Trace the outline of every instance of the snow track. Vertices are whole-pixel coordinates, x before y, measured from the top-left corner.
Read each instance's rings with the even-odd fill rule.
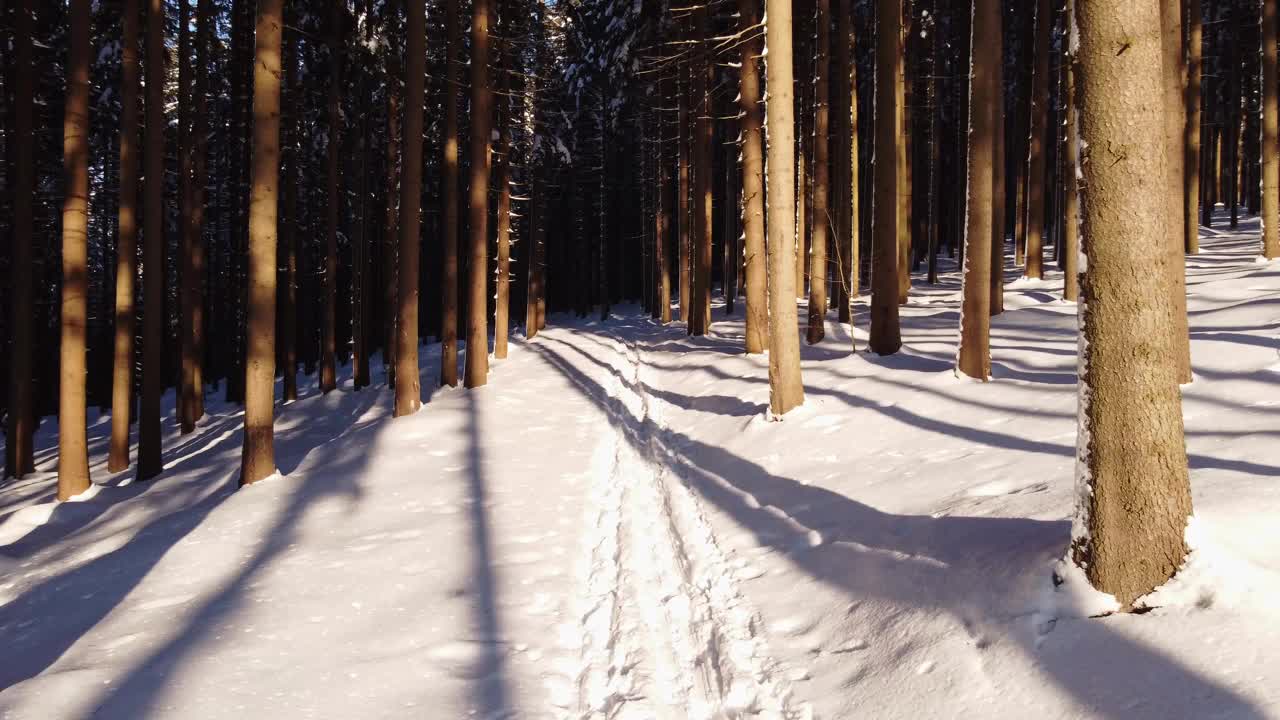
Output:
[[[578,707],[566,717],[594,720],[773,718],[780,720],[811,717],[808,706],[793,707],[788,683],[756,630],[763,625],[739,593],[731,569],[694,495],[663,460],[679,461],[651,430],[662,427],[659,412],[645,390],[643,362],[637,345],[613,341],[623,365],[601,379],[611,431],[593,458],[592,517],[585,545],[581,588],[575,609],[583,631],[578,674]]]

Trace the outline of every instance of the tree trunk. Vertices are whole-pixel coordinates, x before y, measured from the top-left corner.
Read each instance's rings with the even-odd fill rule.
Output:
[[[138,50],[140,6],[137,0],[126,0],[124,8],[119,153],[118,237],[117,244],[111,441],[109,446],[108,469],[111,473],[121,472],[129,466],[129,437],[133,395],[134,345],[136,311],[134,286],[137,274],[137,216],[138,160],[137,154],[140,75]]]
[[[464,384],[470,389],[487,384],[488,358],[487,303],[487,280],[488,188],[490,172],[489,150],[492,101],[489,85],[489,0],[473,0],[470,74],[471,78],[471,178],[469,192],[470,208],[469,225],[470,233],[469,256],[467,344]]]
[[[194,348],[191,383],[194,393],[191,413],[196,422],[204,416],[205,315],[204,294],[206,279],[206,250],[204,238],[206,186],[208,175],[208,147],[209,121],[206,113],[209,78],[209,54],[215,16],[212,0],[198,0],[195,57],[195,70],[193,108],[194,153],[191,222],[193,227],[191,252],[192,272],[191,280],[184,284],[184,290],[193,294],[190,337]]]
[[[297,239],[296,226],[299,219],[297,211],[297,192],[299,159],[298,150],[298,116],[301,109],[297,79],[298,63],[297,56],[298,32],[290,31],[285,45],[283,62],[285,75],[284,86],[288,91],[289,111],[284,127],[283,167],[281,181],[281,199],[282,205],[278,226],[281,237],[280,245],[285,254],[284,271],[284,291],[282,295],[281,320],[280,324],[283,346],[283,401],[296,401],[298,396],[297,379]]]
[[[982,43],[994,45],[990,50],[996,56],[992,69],[994,86],[992,98],[993,108],[991,132],[992,137],[991,238],[990,244],[989,279],[990,292],[989,311],[991,316],[1000,315],[1004,309],[1004,255],[1006,195],[1005,166],[1006,157],[1005,130],[1003,12],[997,9],[997,21],[989,40],[984,39]]]
[[[738,0],[739,28],[745,36],[741,49],[739,103],[741,111],[742,202],[746,289],[745,350],[748,354],[764,352],[769,345],[766,273],[762,139],[763,111],[757,62],[761,52],[760,34],[756,27],[759,15],[757,0]]]
[[[995,125],[1003,119],[998,113],[1000,44],[989,40],[1000,33],[1000,0],[974,0],[971,42],[970,125],[968,161],[968,205],[963,270],[963,299],[961,315],[961,333],[957,364],[958,371],[972,378],[987,382],[991,370],[989,341],[991,284],[991,254],[994,185],[993,178],[994,143],[997,136]]]
[[[512,151],[511,140],[511,128],[514,118],[511,112],[510,91],[510,68],[508,60],[510,50],[505,43],[499,45],[500,81],[498,124],[499,136],[495,174],[498,196],[496,238],[497,250],[497,266],[495,279],[494,356],[498,359],[506,359],[508,352],[508,333],[510,310],[510,248],[511,222],[510,155]]]
[[[678,143],[678,177],[677,200],[679,303],[680,319],[689,327],[692,289],[690,272],[691,240],[690,215],[690,128],[689,124],[690,74],[688,59],[680,59],[677,72],[681,75],[677,89],[678,107],[677,133]]]
[[[837,261],[836,294],[838,305],[838,322],[852,323],[851,299],[857,295],[856,236],[858,191],[856,62],[853,61],[855,40],[852,24],[851,0],[839,0],[837,14],[837,34],[835,67],[839,78],[837,85],[840,93],[837,120],[838,124],[835,187],[836,202],[834,247]]]
[[[444,125],[442,175],[442,239],[443,243],[442,268],[442,318],[441,337],[442,351],[441,384],[455,388],[458,381],[458,326],[459,277],[458,259],[459,245],[458,213],[459,208],[458,89],[460,84],[458,58],[462,42],[458,10],[458,0],[445,0],[446,46],[446,78],[444,90]]]
[[[240,482],[242,486],[264,479],[275,472],[273,440],[273,409],[274,389],[278,177],[280,165],[280,96],[281,92],[282,0],[258,0],[254,73],[252,178],[249,217],[250,240],[247,333],[245,425]]]
[[[1038,0],[1038,8],[1036,12],[1034,51],[1035,55],[1031,96],[1031,117],[1028,155],[1027,228],[1025,277],[1039,279],[1043,277],[1043,233],[1046,223],[1045,201],[1046,195],[1046,154],[1044,150],[1049,112],[1049,64],[1051,29],[1052,24],[1050,0]]]
[[[877,0],[875,149],[872,270],[873,276],[869,344],[870,349],[880,355],[894,354],[900,349],[898,255],[898,224],[899,218],[897,145],[900,128],[896,77],[900,55],[900,0]]]
[[[1080,280],[1078,263],[1080,250],[1079,235],[1080,212],[1079,207],[1079,184],[1078,180],[1080,147],[1079,143],[1078,114],[1076,106],[1076,68],[1077,56],[1075,51],[1071,51],[1066,58],[1066,84],[1064,101],[1066,117],[1066,141],[1064,149],[1065,214],[1063,247],[1064,299],[1073,302],[1078,301]],[[1074,28],[1075,0],[1066,0],[1066,28]],[[1196,227],[1193,219],[1192,228]]]
[[[911,187],[911,160],[910,145],[912,137],[911,113],[907,97],[906,41],[910,23],[909,18],[904,22],[900,7],[898,28],[899,40],[894,80],[899,128],[895,146],[897,169],[897,267],[898,303],[903,304],[908,303],[910,286],[910,259],[912,240],[911,206],[912,202]]]
[[[343,11],[346,3],[332,2],[329,20],[329,36],[330,70],[328,101],[328,130],[326,175],[327,179],[326,204],[326,242],[322,285],[323,303],[320,374],[320,390],[326,393],[337,388],[336,367],[336,330],[337,235],[339,230],[340,211],[344,204],[340,186],[340,168],[339,155],[341,150],[340,99],[342,91]]]
[[[694,240],[691,317],[690,334],[697,336],[705,335],[710,327],[712,238],[713,226],[712,186],[713,166],[713,125],[710,83],[713,66],[708,44],[710,29],[707,6],[703,3],[693,11],[693,24],[698,37],[697,63],[693,70],[693,94],[696,105],[695,140],[692,146],[694,173]]]
[[[19,70],[14,73],[14,127],[5,140],[15,157],[14,168],[13,234],[10,295],[11,350],[6,438],[6,475],[17,478],[34,471],[33,452],[34,417],[32,395],[33,338],[31,313],[33,290],[32,258],[33,240],[33,211],[35,182],[33,132],[34,97],[33,92],[34,73],[23,70],[33,68],[32,0],[19,0],[15,6],[15,65]],[[134,12],[134,64],[136,76],[136,12]],[[127,465],[127,416],[125,417],[125,457]],[[135,88],[135,123],[136,127],[136,92]]]
[[[1262,144],[1262,176],[1263,194],[1261,208],[1263,231],[1263,256],[1269,260],[1280,256],[1280,146],[1277,141],[1280,130],[1280,103],[1277,96],[1277,85],[1279,81],[1277,73],[1277,16],[1276,3],[1264,1],[1262,13],[1262,97],[1263,103]]]
[[[392,0],[384,7],[386,31],[391,40],[384,67],[387,106],[386,110],[385,185],[385,211],[382,264],[383,304],[384,319],[383,334],[383,366],[389,388],[394,386],[397,357],[398,273],[399,212],[397,166],[400,155],[400,84],[401,74],[398,68],[399,47],[395,40],[394,20],[396,12],[396,3]],[[449,357],[447,353],[442,353],[442,370]],[[453,363],[456,371],[456,351]]]
[[[801,375],[794,281],[795,255],[794,231],[795,193],[794,162],[795,158],[791,0],[766,0],[766,67],[768,154],[767,158],[769,218],[768,224],[770,339],[769,366],[770,390],[770,410],[774,416],[780,416],[804,402],[804,391]]]
[[[150,479],[162,472],[161,443],[161,399],[164,383],[164,315],[165,245],[164,168],[165,150],[164,135],[166,124],[164,113],[165,49],[164,45],[165,11],[163,0],[149,0],[147,17],[146,100],[146,139],[145,152],[143,288],[144,292],[143,331],[142,389],[139,410],[138,480]]]
[[[1180,196],[1185,176],[1182,153],[1186,123],[1182,82],[1181,13],[1180,0],[1159,0],[1161,12],[1162,82],[1164,104],[1164,140],[1167,153],[1167,211],[1162,218],[1167,224],[1168,259],[1165,264],[1172,301],[1171,317],[1167,327],[1171,335],[1173,354],[1170,359],[1176,366],[1179,383],[1188,383],[1192,381],[1189,332],[1187,310],[1184,239],[1179,237],[1180,219],[1182,204]]]
[[[825,335],[825,319],[827,308],[827,230],[830,226],[830,214],[828,206],[829,180],[829,128],[830,0],[816,0],[814,99],[814,125],[813,218],[810,243],[810,276],[813,280],[810,284],[806,340],[811,344],[819,343]]]
[[[87,288],[87,217],[89,189],[89,73],[91,58],[89,0],[72,0],[70,7],[70,26],[64,128],[64,165],[66,176],[65,196],[62,214],[62,273],[59,406],[58,500],[66,500],[88,489],[90,485],[87,452],[86,364]]]
[[[1083,162],[1082,226],[1088,270],[1081,289],[1081,352],[1078,508],[1072,546],[1073,557],[1096,589],[1113,595],[1124,610],[1172,576],[1186,557],[1185,530],[1191,509],[1180,396],[1167,323],[1171,311],[1166,230],[1174,226],[1167,214],[1170,203],[1164,193],[1150,191],[1153,177],[1166,184],[1168,168],[1166,148],[1150,139],[1164,134],[1159,0],[1085,0],[1077,6],[1081,73],[1077,87],[1081,138],[1093,160]]]
[[[394,415],[398,417],[415,413],[422,406],[418,362],[418,316],[420,225],[425,58],[425,9],[422,3],[409,1],[406,5],[406,28],[405,95],[399,229],[398,296]]]
[[[1183,188],[1185,252],[1190,255],[1199,253],[1198,228],[1198,217],[1200,190],[1201,128],[1202,56],[1202,0],[1184,0],[1188,20],[1187,41],[1185,50],[1186,66],[1184,149],[1184,183]]]
[[[189,0],[179,0],[178,92],[179,131],[178,136],[179,172],[178,185],[179,207],[179,230],[181,234],[179,286],[177,290],[181,319],[179,332],[181,358],[180,379],[177,391],[177,404],[180,432],[186,435],[194,430],[195,420],[192,413],[195,391],[193,383],[194,378],[195,348],[191,335],[194,298],[188,288],[192,283],[194,273],[192,212],[193,170],[194,150],[192,145],[191,78]]]

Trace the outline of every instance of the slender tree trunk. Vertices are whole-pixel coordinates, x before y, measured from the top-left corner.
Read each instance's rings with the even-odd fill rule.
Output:
[[[1167,234],[1168,258],[1165,264],[1172,301],[1171,316],[1167,327],[1171,335],[1172,358],[1180,384],[1192,382],[1185,274],[1185,244],[1178,231],[1182,224],[1180,219],[1182,204],[1180,196],[1185,175],[1182,152],[1185,132],[1184,98],[1182,85],[1181,28],[1181,13],[1180,0],[1159,0],[1161,12],[1162,80],[1164,103],[1164,140],[1167,153],[1167,210],[1162,219],[1168,224]]]
[[[383,362],[388,386],[394,387],[397,358],[398,274],[399,216],[397,166],[400,156],[400,88],[401,74],[398,64],[399,46],[395,39],[397,33],[395,28],[396,2],[392,0],[384,7],[386,32],[391,39],[391,47],[387,53],[384,68],[387,104],[386,113],[387,119],[385,157],[385,212],[383,246],[383,271],[382,275],[384,319],[383,336]],[[442,371],[449,358],[442,348]],[[456,193],[456,162],[454,188]],[[453,363],[456,371],[456,351]],[[456,321],[454,336],[456,348]],[[455,131],[455,154],[456,158],[456,135]],[[445,190],[449,187],[446,181]]]
[[[814,168],[813,219],[810,244],[810,288],[808,308],[807,340],[811,345],[820,342],[825,334],[825,319],[827,308],[827,230],[830,225],[830,212],[828,206],[829,180],[829,128],[830,0],[816,0],[816,27],[814,92]]]
[[[296,225],[298,220],[297,205],[298,162],[297,121],[301,105],[298,101],[297,66],[297,31],[290,31],[284,46],[284,86],[288,92],[289,110],[284,127],[283,167],[281,179],[281,198],[282,206],[278,226],[281,237],[280,245],[285,254],[284,271],[284,291],[282,295],[281,320],[280,324],[283,346],[283,401],[297,401],[297,246]]]
[[[33,333],[31,312],[33,291],[32,268],[34,190],[35,186],[33,133],[34,98],[33,91],[34,78],[32,28],[32,0],[18,0],[15,6],[14,126],[5,141],[15,157],[14,170],[13,235],[10,288],[10,310],[11,334],[5,472],[9,477],[20,478],[34,470],[33,453],[34,417],[32,396]],[[134,12],[134,62],[136,75],[136,12]],[[125,455],[127,461],[127,417]]]
[[[780,416],[804,402],[804,390],[801,375],[794,281],[794,228],[794,159],[795,155],[792,47],[791,0],[766,0],[766,84],[768,99],[766,103],[768,151],[767,158],[769,218],[768,226],[770,337],[769,367],[770,387],[770,410],[774,416]]]
[[[503,42],[499,47],[500,83],[498,123],[499,136],[495,174],[498,196],[496,237],[497,245],[497,268],[495,280],[494,357],[501,360],[507,357],[510,294],[511,195],[510,184],[511,125],[514,121],[511,111],[509,50]]]
[[[712,193],[713,162],[712,147],[714,140],[710,83],[713,66],[708,46],[710,29],[707,5],[702,4],[693,11],[693,22],[699,42],[697,53],[698,61],[693,71],[693,89],[696,106],[695,131],[696,137],[691,149],[694,156],[694,218],[693,291],[690,334],[697,336],[705,335],[710,330],[711,278],[713,215]]]
[[[1164,134],[1159,0],[1082,0],[1077,7],[1081,74],[1077,88],[1081,138],[1093,160],[1083,162],[1082,225],[1088,271],[1081,289],[1081,359],[1078,503],[1072,555],[1095,588],[1113,595],[1124,610],[1173,575],[1186,557],[1185,529],[1192,512],[1176,365],[1167,360],[1175,351],[1165,330],[1173,299],[1166,267],[1169,260],[1167,231],[1176,225],[1166,217],[1170,203],[1164,193],[1148,191],[1153,178],[1168,178],[1167,148],[1150,140]],[[1154,260],[1161,272],[1149,272]]]
[[[991,370],[989,341],[991,284],[991,252],[993,209],[992,196],[994,192],[993,173],[995,126],[1002,118],[998,111],[1000,45],[990,39],[1000,34],[1000,0],[974,0],[972,27],[969,118],[970,125],[968,163],[968,203],[963,270],[963,299],[960,324],[961,332],[957,364],[958,371],[972,378],[987,381]]]
[[[912,240],[911,229],[911,162],[910,146],[912,127],[907,99],[906,37],[909,21],[905,23],[899,7],[897,30],[899,36],[894,78],[895,104],[899,129],[895,142],[897,173],[897,297],[899,304],[908,303],[910,286],[910,257]]]
[[[425,68],[425,9],[422,2],[406,2],[406,25],[405,96],[399,229],[398,296],[394,415],[398,417],[415,413],[421,406],[420,378],[418,364],[418,315],[421,187]]]
[[[809,110],[808,93],[804,87],[807,83],[802,83],[799,99],[801,117],[798,122],[800,133],[797,142],[795,163],[796,171],[795,246],[796,265],[795,270],[795,285],[798,299],[805,299],[805,277],[810,274],[808,269],[812,247],[808,220],[812,207],[812,178],[808,171],[812,145],[811,133],[812,123],[808,121],[812,114]],[[819,282],[810,276],[810,283]],[[825,284],[825,274],[820,276]]]
[[[340,185],[340,169],[341,135],[340,99],[342,91],[343,11],[346,3],[332,2],[329,20],[330,73],[328,99],[328,133],[326,175],[327,179],[326,222],[326,237],[323,282],[323,308],[320,367],[320,390],[326,393],[337,388],[336,367],[336,330],[337,237],[343,200]]]
[[[124,5],[119,154],[118,238],[117,243],[112,408],[112,429],[107,469],[114,474],[129,467],[129,436],[133,394],[134,344],[136,311],[134,286],[137,274],[137,216],[138,160],[137,154],[140,75],[138,51],[140,6],[137,0],[126,0]]]
[[[58,500],[66,500],[88,489],[90,484],[87,453],[86,363],[87,291],[87,232],[89,184],[88,168],[89,136],[90,0],[72,0],[70,7],[70,27],[64,126],[64,167],[66,182],[62,218],[62,274],[59,409]]]
[[[180,335],[181,368],[179,386],[177,392],[180,433],[185,434],[193,432],[196,420],[193,415],[195,390],[194,379],[195,347],[191,333],[195,298],[189,290],[195,272],[193,253],[194,242],[192,221],[193,203],[192,197],[194,148],[192,143],[191,114],[191,77],[189,0],[179,0],[178,86],[179,140],[179,227],[181,235],[181,260],[180,283],[177,291],[181,316]]]
[[[990,290],[989,312],[992,317],[1004,311],[1004,258],[1006,186],[1005,177],[1005,118],[1003,16],[1002,8],[998,8],[995,28],[989,38],[984,36],[982,43],[991,45],[990,52],[994,54],[995,60],[990,70],[993,74],[993,112],[991,122],[992,141],[991,234],[989,268]]]
[[[208,147],[209,121],[206,113],[209,78],[209,54],[215,16],[212,0],[198,0],[197,11],[193,113],[194,152],[191,219],[192,227],[191,267],[192,274],[189,282],[184,283],[184,291],[193,293],[190,336],[193,347],[193,356],[191,385],[194,391],[191,413],[196,422],[204,416],[205,317],[204,293],[206,278],[206,250],[204,239],[206,186],[208,177]]]
[[[148,480],[163,470],[161,454],[161,399],[164,383],[164,308],[165,228],[164,185],[165,128],[164,103],[165,56],[164,37],[166,15],[163,0],[149,0],[147,17],[146,98],[146,122],[145,167],[143,287],[144,292],[142,386],[139,415],[138,480]]]
[[[459,53],[462,42],[458,10],[458,0],[445,0],[446,41],[446,78],[444,92],[444,127],[442,173],[442,206],[441,210],[443,243],[442,270],[442,326],[441,331],[442,351],[441,384],[455,388],[458,381],[458,326],[459,276],[458,258],[459,246],[458,212],[459,208],[458,89],[460,84]]]
[[[898,231],[899,214],[897,145],[900,128],[896,74],[900,55],[900,36],[901,10],[899,0],[877,0],[875,154],[874,199],[873,218],[872,291],[869,348],[881,356],[895,353],[902,347],[899,322]]]
[[[1070,51],[1065,60],[1067,67],[1065,96],[1066,130],[1066,141],[1064,149],[1065,215],[1063,252],[1064,299],[1073,302],[1078,300],[1080,283],[1079,264],[1080,243],[1079,238],[1080,211],[1079,204],[1079,184],[1078,180],[1080,147],[1079,142],[1078,115],[1076,104],[1076,69],[1077,57],[1075,51]],[[1078,0],[1066,0],[1066,28],[1075,28],[1075,5]],[[1192,217],[1192,228],[1196,226]]]
[[[1031,100],[1031,124],[1028,155],[1027,232],[1025,277],[1036,279],[1043,278],[1043,233],[1046,223],[1045,201],[1046,195],[1046,155],[1044,149],[1049,111],[1049,63],[1051,30],[1052,24],[1050,0],[1038,0],[1035,25],[1035,56]]]
[[[837,206],[834,245],[837,263],[836,282],[836,294],[838,302],[838,322],[852,323],[851,300],[857,293],[856,237],[858,180],[857,175],[857,118],[856,63],[852,61],[855,42],[853,29],[851,0],[838,0],[836,56],[835,65],[839,79],[838,86],[840,94],[837,119],[838,123],[835,188]]]
[[[492,100],[489,85],[489,0],[473,0],[471,72],[471,179],[469,191],[470,208],[469,225],[470,231],[469,256],[467,344],[464,384],[470,389],[487,384],[488,358],[487,303],[487,280],[488,190],[490,171],[489,153]]]
[[[254,73],[252,178],[249,217],[250,241],[247,334],[245,423],[240,484],[247,485],[274,474],[273,418],[275,343],[277,213],[280,160],[280,98],[281,94],[282,0],[258,0]]]
[[[1280,102],[1277,95],[1277,85],[1280,81],[1277,72],[1277,11],[1275,2],[1263,1],[1262,6],[1262,99],[1263,103],[1262,144],[1262,178],[1263,194],[1261,208],[1263,231],[1263,256],[1269,260],[1280,256],[1280,143]]]
[[[746,37],[741,46],[739,101],[741,115],[742,198],[746,291],[745,346],[746,353],[760,353],[769,347],[766,266],[762,140],[763,110],[757,62],[761,52],[760,31],[755,27],[759,21],[758,0],[738,0],[739,28]]]
[[[1188,21],[1185,53],[1186,67],[1184,148],[1184,176],[1183,193],[1184,217],[1184,249],[1187,254],[1199,253],[1198,228],[1198,217],[1200,188],[1202,59],[1202,0],[1184,0]]]
[[[689,120],[690,80],[689,61],[681,58],[677,72],[681,75],[677,89],[678,105],[677,135],[678,141],[678,167],[677,210],[678,240],[679,312],[681,320],[690,326],[690,299],[692,294],[690,270],[691,247],[690,208],[690,128]]]

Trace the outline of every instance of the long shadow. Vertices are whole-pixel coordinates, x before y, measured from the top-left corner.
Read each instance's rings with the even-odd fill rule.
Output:
[[[966,627],[999,634],[1019,647],[1046,676],[1101,718],[1135,718],[1135,695],[1159,703],[1170,696],[1169,688],[1179,688],[1178,698],[1208,699],[1216,715],[1260,719],[1263,713],[1232,689],[1197,675],[1176,661],[1114,632],[1104,620],[1080,624],[1070,640],[1079,651],[1060,656],[1040,651],[1040,642],[1050,642],[1014,616],[990,617],[990,599],[1014,596],[1031,577],[1047,583],[1050,562],[1061,554],[1069,539],[1069,522],[1019,519],[898,515],[882,512],[834,492],[772,474],[749,460],[630,414],[624,403],[544,343],[534,350],[604,410],[611,424],[642,456],[664,467],[774,550],[783,554],[810,576],[845,593],[854,604],[876,598],[898,607],[951,613]],[[1191,709],[1179,704],[1152,717],[1168,717]],[[821,545],[810,548],[814,531],[821,533]]]
[[[174,487],[151,483],[138,488],[178,493],[173,505],[181,509],[152,519],[119,548],[44,580],[0,608],[0,646],[6,647],[7,661],[0,665],[0,691],[44,672],[119,605],[175,545],[202,524],[214,510],[236,494],[238,467],[228,470],[225,463],[213,463],[209,470]],[[239,607],[244,591],[254,575],[291,544],[295,524],[314,501],[332,494],[346,495],[355,503],[359,492],[353,481],[366,457],[362,454],[338,455],[342,446],[333,442],[348,433],[367,432],[371,423],[353,428],[342,421],[363,413],[358,407],[355,413],[336,422],[301,422],[284,432],[277,432],[276,451],[282,468],[316,448],[325,456],[318,458],[316,467],[325,469],[319,478],[311,477],[301,484],[251,559],[225,587],[205,602],[175,637],[134,668],[105,695],[93,717],[143,718],[150,714],[173,669],[222,624],[218,621]],[[44,532],[7,549],[27,550],[45,546],[53,539]],[[110,505],[123,507],[138,495],[116,496]],[[288,409],[279,412],[282,420]],[[374,402],[373,392],[366,402]]]
[[[473,668],[473,676],[478,678],[475,697],[482,718],[516,716],[507,684],[507,672],[505,668],[505,645],[497,603],[497,579],[495,575],[490,524],[488,514],[488,496],[481,439],[481,410],[472,391],[467,393],[469,447],[468,454],[472,563],[471,581],[474,597],[474,620],[482,649],[479,667]]]

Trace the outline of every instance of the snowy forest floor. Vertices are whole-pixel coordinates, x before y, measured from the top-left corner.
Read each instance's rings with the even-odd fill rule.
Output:
[[[994,382],[982,384],[954,377],[959,278],[917,284],[902,316],[904,350],[884,358],[865,353],[866,304],[860,300],[854,329],[829,321],[825,342],[803,350],[807,403],[778,423],[767,420],[767,358],[741,354],[742,320],[717,310],[712,335],[694,339],[621,307],[603,324],[557,316],[536,340],[517,343],[480,391],[435,390],[419,414],[392,421],[386,388],[318,394],[312,382],[300,400],[277,409],[276,446],[280,477],[237,491],[241,418],[237,407],[215,404],[194,435],[167,437],[164,475],[144,485],[104,470],[109,418],[91,418],[94,490],[73,502],[55,504],[56,426],[47,420],[37,435],[37,475],[0,488],[0,711],[4,718],[623,718],[1280,718],[1280,265],[1256,263],[1258,221],[1249,217],[1237,232],[1204,231],[1203,252],[1187,261],[1195,382],[1183,390],[1198,547],[1186,576],[1165,589],[1160,609],[1093,620],[1051,582],[1054,562],[1064,554],[1073,510],[1076,409],[1076,310],[1058,299],[1062,280],[1013,281],[992,330]],[[439,348],[424,351],[423,386],[435,386]]]

